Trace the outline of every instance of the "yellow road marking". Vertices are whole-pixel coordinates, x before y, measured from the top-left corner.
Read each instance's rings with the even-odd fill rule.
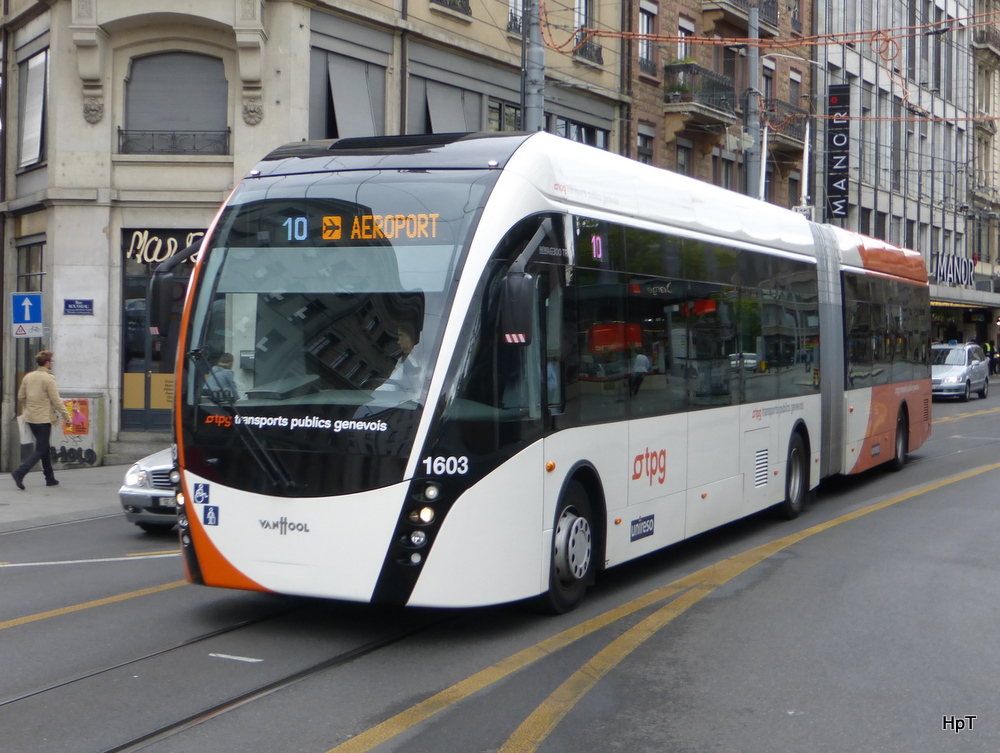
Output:
[[[936,419],[934,419],[930,422],[933,424],[949,422],[963,419],[975,416],[1000,412],[1000,407],[995,408],[979,410]]]
[[[689,578],[683,578],[669,585],[662,587],[604,614],[586,621],[519,652],[473,675],[354,737],[333,749],[328,753],[361,753],[372,749],[438,713],[509,675],[626,616],[672,596],[690,586]]]
[[[780,551],[811,536],[906,500],[1000,468],[999,462],[939,481],[827,521],[723,560],[675,581],[606,613],[553,636],[469,677],[331,749],[326,753],[365,753],[490,685],[574,642],[633,613],[677,594],[682,594],[614,640],[551,694],[518,728],[500,749],[500,753],[532,753],[584,694],[623,659],[659,630],[720,586]]]
[[[0,630],[67,614],[156,593],[187,585],[187,581],[178,581],[158,586],[149,588],[66,607],[11,620],[4,622],[0,622]]]
[[[784,549],[818,533],[936,489],[1000,468],[999,462],[928,485],[838,517],[724,560],[693,575],[704,575],[697,585],[614,640],[555,690],[518,728],[497,753],[533,753],[577,702],[606,674],[655,633],[720,586]]]
[[[138,557],[158,555],[179,554],[182,552],[179,548],[177,549],[168,550],[149,552],[129,553],[124,556],[128,557]]]

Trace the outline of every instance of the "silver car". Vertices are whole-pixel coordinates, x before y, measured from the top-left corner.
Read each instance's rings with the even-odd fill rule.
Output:
[[[932,397],[957,397],[963,401],[968,401],[973,390],[982,398],[987,398],[989,387],[989,362],[982,349],[977,343],[961,343],[935,344],[932,347]]]
[[[176,524],[177,512],[175,491],[170,476],[174,468],[173,453],[169,447],[145,457],[132,465],[125,476],[124,483],[119,492],[120,501],[125,513],[126,519],[148,533],[163,532],[169,531]]]

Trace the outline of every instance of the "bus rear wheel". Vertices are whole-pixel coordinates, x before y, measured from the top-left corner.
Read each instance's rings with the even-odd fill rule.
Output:
[[[893,471],[901,471],[905,464],[908,452],[908,421],[904,412],[901,408],[897,416],[896,429],[896,433],[894,445],[894,456],[888,465],[889,469]]]
[[[808,485],[808,468],[805,445],[801,435],[796,432],[791,437],[786,465],[786,489],[785,500],[774,508],[781,519],[790,520],[797,518],[804,508]]]
[[[589,497],[582,484],[574,480],[568,483],[562,495],[556,513],[550,568],[549,590],[540,597],[542,610],[555,614],[561,614],[572,610],[581,602],[591,578],[594,552],[592,512]]]

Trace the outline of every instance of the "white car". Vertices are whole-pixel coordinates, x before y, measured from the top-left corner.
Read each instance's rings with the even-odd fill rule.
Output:
[[[752,372],[756,371],[757,367],[757,353],[738,353],[730,354],[730,365],[732,369],[736,370],[740,368]]]
[[[173,528],[177,517],[176,492],[170,477],[175,467],[172,449],[168,448],[145,457],[130,467],[125,476],[124,483],[119,492],[120,501],[125,513],[126,519],[148,533],[165,532]]]
[[[936,344],[932,345],[932,397],[957,397],[963,401],[968,401],[973,390],[982,398],[987,398],[989,387],[989,362],[980,346],[975,343],[960,343]]]

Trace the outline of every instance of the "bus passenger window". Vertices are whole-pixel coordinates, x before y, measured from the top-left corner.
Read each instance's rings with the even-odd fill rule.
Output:
[[[546,380],[547,402],[551,413],[555,414],[562,413],[564,401],[562,359],[562,334],[563,302],[562,288],[557,279],[553,279],[553,288],[545,300],[546,336]]]

